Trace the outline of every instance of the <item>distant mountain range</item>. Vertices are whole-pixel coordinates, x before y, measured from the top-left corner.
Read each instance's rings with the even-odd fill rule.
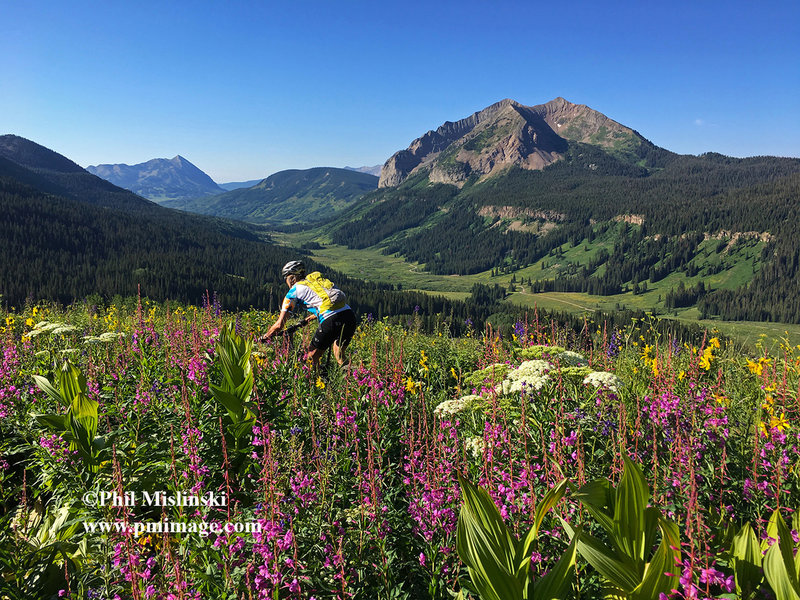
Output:
[[[302,170],[289,170],[276,173],[265,179],[217,184],[205,173],[182,156],[177,156],[172,159],[155,159],[135,165],[117,164],[104,164],[87,167],[87,171],[112,183],[160,204],[185,211],[229,218],[260,224],[280,225],[318,222],[334,215],[348,207],[361,195],[376,188],[382,166],[337,169],[324,167]]]
[[[297,254],[262,240],[250,227],[167,209],[92,174],[60,154],[19,136],[0,135],[0,213],[5,221],[0,242],[0,295],[3,301],[20,307],[27,300],[49,299],[67,303],[89,297],[109,299],[114,295],[135,296],[141,286],[142,293],[156,299],[169,299],[200,304],[206,296],[218,290],[220,299],[229,306],[269,305],[271,283],[277,298],[280,283],[279,266]]]
[[[556,291],[620,297],[647,294],[645,305],[665,312],[692,307],[695,316],[718,316],[728,320],[773,320],[800,323],[800,238],[795,229],[800,217],[800,159],[770,157],[734,158],[712,153],[682,156],[655,145],[633,130],[588,107],[560,98],[530,107],[508,99],[427,132],[388,159],[377,176],[351,169],[322,168],[281,171],[251,186],[224,192],[184,158],[146,162],[133,174],[110,166],[102,172],[128,177],[127,185],[148,180],[154,185],[146,193],[171,207],[264,225],[305,227],[304,241],[337,244],[397,255],[439,275],[515,274],[531,293]],[[263,303],[263,289],[249,287],[262,277],[258,261],[275,266],[287,252],[258,244],[253,229],[199,216],[180,215],[91,175],[63,156],[16,136],[0,136],[1,213],[13,223],[0,251],[0,281],[4,298],[37,297],[46,288],[50,297],[81,297],[81,290],[120,290],[136,279],[170,298],[171,280],[185,294],[199,296],[198,286],[221,290],[227,275],[247,271],[235,302]],[[178,197],[179,180],[209,183],[197,198]],[[102,272],[102,283],[82,280]],[[49,255],[45,263],[35,260],[35,251]],[[49,272],[66,278],[57,286]]]
[[[364,166],[356,168],[347,166],[344,167],[344,169],[373,175],[377,177],[380,177],[382,165],[376,165],[371,167],[367,166]]]
[[[222,193],[224,189],[219,186],[205,173],[186,159],[179,155],[171,159],[157,158],[136,165],[116,164],[104,164],[87,167],[87,171],[112,183],[151,200],[162,203],[168,200],[191,198]]]
[[[304,170],[287,170],[276,173],[248,188],[236,189],[222,194],[186,200],[171,200],[164,203],[167,207],[198,213],[234,219],[259,224],[282,225],[319,222],[334,216],[349,207],[366,193],[377,189],[378,178],[373,175],[352,170],[327,167],[318,167]]]
[[[218,301],[225,309],[256,307],[275,311],[286,289],[280,274],[282,265],[303,255],[297,250],[273,245],[251,226],[165,208],[89,173],[67,158],[32,141],[12,135],[0,135],[0,213],[3,217],[3,233],[0,237],[0,301],[11,307],[42,300],[70,303],[82,300],[99,307],[120,297],[147,297],[160,301],[168,300],[210,306]],[[399,292],[391,284],[369,283],[326,269],[326,273],[348,290],[348,302],[361,314],[396,316],[416,314],[422,305],[425,318],[433,324],[438,314],[450,314],[456,327],[466,319],[480,323],[493,310],[416,292]],[[306,267],[313,270],[321,267],[305,256]],[[353,176],[375,177],[348,172]]]
[[[218,186],[224,190],[229,191],[242,188],[248,188],[253,186],[259,183],[263,179],[255,179],[257,180],[252,180],[240,182],[219,183]]]

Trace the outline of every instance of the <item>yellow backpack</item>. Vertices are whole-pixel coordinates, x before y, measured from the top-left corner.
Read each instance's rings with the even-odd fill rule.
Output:
[[[346,304],[346,296],[342,291],[335,287],[331,281],[323,277],[320,272],[312,272],[306,276],[303,280],[297,282],[297,285],[306,285],[323,300],[319,310],[321,314],[331,310],[337,310],[343,308]]]

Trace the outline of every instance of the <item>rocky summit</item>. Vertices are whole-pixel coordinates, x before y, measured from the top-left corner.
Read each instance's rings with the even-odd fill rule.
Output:
[[[430,181],[461,186],[471,177],[485,179],[514,166],[529,170],[538,170],[563,158],[571,141],[599,146],[613,153],[623,154],[635,151],[644,140],[637,132],[584,105],[573,104],[560,97],[545,104],[533,106],[525,106],[511,99],[505,99],[456,122],[446,122],[434,131],[430,131],[413,141],[409,147],[394,154],[383,166],[378,187],[390,187],[398,185],[412,175],[427,172]]]

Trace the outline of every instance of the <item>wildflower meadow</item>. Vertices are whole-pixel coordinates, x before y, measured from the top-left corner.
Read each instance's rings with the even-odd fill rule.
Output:
[[[489,328],[454,337],[443,320],[433,332],[422,332],[417,316],[398,324],[364,315],[348,353],[351,365],[343,370],[332,359],[324,373],[313,372],[299,350],[309,330],[255,344],[277,315],[255,310],[229,314],[211,303],[203,308],[133,299],[106,306],[29,305],[0,312],[0,599],[260,599],[637,598],[642,600],[704,598],[800,598],[800,525],[798,383],[800,347],[785,343],[744,349],[712,332],[697,340],[662,335],[645,320],[620,329],[587,320],[583,335],[531,314],[503,335]]]

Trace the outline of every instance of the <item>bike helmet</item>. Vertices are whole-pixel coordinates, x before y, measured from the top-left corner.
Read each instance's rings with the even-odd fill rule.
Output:
[[[301,261],[290,261],[284,265],[281,272],[283,279],[290,275],[294,275],[301,276],[305,275],[305,264]]]

